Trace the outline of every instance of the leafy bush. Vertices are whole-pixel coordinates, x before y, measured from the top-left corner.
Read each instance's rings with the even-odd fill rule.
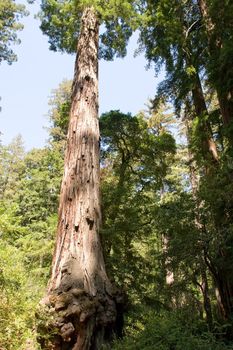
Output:
[[[233,345],[226,345],[220,341],[216,340],[215,336],[207,331],[204,324],[196,319],[194,319],[192,314],[187,311],[179,311],[167,312],[160,315],[150,312],[147,315],[147,320],[143,330],[139,330],[135,335],[135,329],[133,332],[134,325],[131,325],[131,336],[126,336],[122,341],[116,341],[112,349],[117,350],[194,350],[228,350],[233,349]]]
[[[0,241],[0,312],[0,349],[9,350],[25,350],[25,345],[29,340],[32,341],[33,335],[34,317],[36,305],[41,295],[42,286],[40,282],[32,279],[26,270],[23,263],[23,253],[21,252],[15,247],[5,242]]]

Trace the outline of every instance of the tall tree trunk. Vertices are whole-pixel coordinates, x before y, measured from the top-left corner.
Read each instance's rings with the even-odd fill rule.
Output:
[[[226,86],[229,84],[224,83],[225,77],[228,76],[226,71],[222,71],[222,67],[219,67],[219,72],[217,77],[218,81],[223,83],[220,88],[219,84],[214,84],[216,89],[217,95],[222,116],[224,125],[228,125],[233,119],[233,92],[231,89],[227,91]],[[204,22],[209,44],[209,52],[210,56],[215,55],[219,56],[222,49],[222,42],[221,38],[216,35],[215,25],[209,13],[208,4],[207,6],[206,0],[198,0],[199,8]],[[228,69],[232,69],[231,65]]]
[[[203,135],[202,140],[202,144],[203,158],[206,159],[208,158],[208,154],[210,154],[212,161],[217,162],[218,162],[218,153],[215,142],[214,141],[212,137],[212,132],[211,127],[208,121],[204,120],[208,114],[208,112],[204,96],[203,91],[198,73],[197,73],[194,78],[195,80],[194,85],[192,91],[193,100],[196,114],[201,118],[202,125],[203,129],[202,131]]]
[[[202,258],[201,265],[201,278],[202,280],[201,285],[201,289],[203,296],[204,308],[206,315],[206,320],[208,327],[209,331],[212,331],[213,329],[213,319],[211,302],[209,294],[209,285],[206,271],[207,269],[205,265],[204,261]]]
[[[175,282],[174,273],[169,265],[170,265],[171,261],[170,257],[168,255],[169,241],[169,237],[167,234],[163,234],[162,237],[162,251],[165,257],[164,263],[163,266],[165,273],[165,282],[167,286],[170,286]],[[165,194],[164,184],[163,182],[160,191],[160,201],[162,200]]]
[[[171,260],[169,257],[166,257],[164,264],[165,274],[165,278],[166,284],[167,286],[171,286],[174,282],[175,281],[174,276],[174,274],[170,267],[169,267]],[[169,240],[168,236],[164,234],[162,237],[162,250],[165,256],[166,254],[167,256]]]
[[[78,44],[73,91],[65,159],[65,167],[61,190],[59,209],[59,219],[55,252],[53,259],[52,275],[49,288],[51,290],[69,288],[75,286],[83,288],[94,297],[98,290],[104,290],[106,276],[102,254],[98,235],[101,221],[100,201],[99,146],[100,139],[98,117],[98,21],[92,9],[87,9],[84,13],[82,19],[82,28]],[[72,276],[72,272],[67,270],[78,271],[79,275]],[[64,265],[68,265],[67,269],[63,269]]]
[[[213,328],[213,321],[212,310],[209,294],[209,288],[205,265],[207,266],[213,278],[216,289],[216,296],[219,313],[222,319],[229,322],[232,318],[233,308],[233,283],[231,266],[226,248],[219,248],[217,260],[219,262],[212,261],[208,255],[208,252],[204,244],[204,247],[200,247],[200,262],[202,283],[198,284],[201,289],[203,296],[204,307],[206,314],[207,323],[210,330]],[[191,152],[189,149],[189,154],[190,174],[193,198],[196,204],[195,213],[195,224],[197,228],[204,237],[206,236],[205,227],[202,222],[200,214],[201,206],[200,200],[197,193],[198,189],[198,183],[196,174],[192,163],[193,157]],[[188,124],[186,119],[187,136],[189,142],[189,137]],[[216,223],[216,229],[220,231],[221,227]],[[229,332],[232,332],[231,327]]]
[[[206,316],[206,321],[210,332],[213,328],[213,319],[211,302],[209,294],[209,287],[207,275],[206,270],[207,270],[204,257],[205,253],[204,249],[201,246],[200,251],[200,267],[201,283],[196,283],[200,288],[203,298],[203,305]],[[192,191],[192,195],[195,205],[195,225],[201,236],[204,236],[204,227],[201,220],[201,215],[200,213],[201,209],[201,205],[200,200],[198,197],[198,189],[199,185],[197,176],[193,162],[193,156],[191,151],[189,147],[188,151],[189,167],[191,185]],[[188,117],[185,121],[187,139],[189,145],[190,143]]]
[[[214,163],[218,162],[218,154],[216,145],[213,139],[212,134],[211,126],[209,122],[206,118],[209,114],[207,108],[203,91],[198,71],[200,70],[195,66],[195,62],[193,59],[193,48],[190,42],[186,40],[187,38],[187,33],[185,25],[183,24],[183,36],[184,44],[183,49],[185,56],[185,61],[188,66],[194,66],[196,71],[193,77],[192,87],[191,90],[193,102],[196,114],[198,116],[201,123],[201,128],[200,132],[202,136],[201,138],[202,140],[201,148],[203,155],[203,159],[207,160],[210,158]],[[182,10],[180,13],[180,20],[184,23],[184,14]]]
[[[207,252],[205,252],[205,261],[213,277],[215,284],[216,290],[215,288],[218,309],[220,318],[228,323],[228,327],[226,329],[228,335],[232,340],[232,328],[231,323],[232,325],[233,303],[233,287],[231,266],[228,261],[227,265],[223,260],[223,263],[217,264],[213,261],[212,262]],[[218,255],[218,259],[223,258],[223,254],[226,252],[221,249],[219,249]]]
[[[63,179],[61,189],[57,234],[52,266],[52,273],[47,296],[43,301],[54,317],[47,328],[47,332],[51,329],[55,335],[48,340],[40,339],[42,348],[61,350],[69,349],[78,350],[99,349],[103,341],[111,332],[118,319],[117,312],[120,301],[116,302],[117,297],[106,273],[99,233],[101,222],[100,193],[99,144],[100,140],[98,116],[98,44],[99,26],[98,19],[93,8],[88,6],[83,12],[80,37],[78,42],[73,87],[72,103],[71,108]]]

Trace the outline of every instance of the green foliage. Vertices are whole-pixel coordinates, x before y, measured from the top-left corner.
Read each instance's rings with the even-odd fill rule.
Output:
[[[34,318],[36,306],[43,294],[49,276],[55,231],[57,222],[57,207],[59,190],[62,173],[62,160],[60,149],[46,148],[42,150],[35,150],[25,153],[23,147],[21,138],[19,136],[7,146],[0,146],[1,193],[0,208],[0,269],[1,273],[0,280],[0,324],[0,347],[8,350],[17,350],[32,346],[36,335],[32,331],[34,327]]]
[[[122,341],[116,342],[112,349],[116,350],[120,349],[129,350],[172,350],[170,349],[177,350],[223,350],[232,349],[233,347],[216,340],[213,334],[207,332],[200,321],[192,316],[189,309],[177,312],[157,314],[152,312],[147,313],[146,321],[143,330],[139,329],[131,337],[127,337]]]
[[[59,190],[62,172],[62,162],[60,153],[45,148],[41,150],[33,150],[28,153],[24,159],[25,165],[25,171],[20,180],[20,188],[17,194],[16,194],[19,205],[19,213],[23,218],[23,224],[33,223],[39,220],[45,220],[52,214],[56,212],[58,200]]]
[[[154,208],[158,196],[157,192],[161,187],[162,180],[166,174],[169,161],[173,156],[175,149],[174,141],[171,135],[165,132],[158,135],[150,127],[146,119],[141,115],[133,117],[129,114],[125,115],[117,111],[112,111],[101,116],[100,121],[102,152],[101,162],[102,166],[101,174],[103,199],[103,227],[102,232],[107,263],[116,281],[127,289],[133,299],[150,294],[150,286],[154,275],[154,271],[151,266],[151,258],[148,252],[149,237],[154,236]],[[144,274],[140,275],[143,269]]]
[[[141,25],[140,30],[140,40],[141,50],[144,50],[147,59],[150,64],[153,64],[157,74],[165,65],[166,79],[159,85],[158,94],[165,97],[174,104],[177,114],[179,114],[183,102],[192,89],[195,80],[195,76],[199,71],[199,67],[203,67],[203,62],[206,60],[204,48],[206,44],[206,38],[203,38],[199,25],[200,15],[198,8],[192,1],[188,1],[182,2],[161,0],[153,1],[149,0],[145,2],[145,10],[147,15]]]
[[[18,210],[18,206],[17,203],[13,204],[12,203],[8,203],[5,201],[1,201],[0,204],[0,238],[9,243],[15,243],[17,239],[23,235],[26,231],[24,227],[23,228],[21,224],[21,220],[22,218],[17,214]]]
[[[221,4],[216,1],[207,1],[208,10],[209,16],[214,26],[213,30],[209,33],[210,37],[210,47],[212,59],[208,61],[208,69],[210,76],[211,83],[219,90],[223,93],[229,92],[232,88],[233,84],[233,77],[231,68],[232,46],[233,32],[232,28],[233,22],[232,17],[230,14],[233,10],[233,6],[230,1],[224,0]],[[221,43],[221,48],[219,47],[218,43]]]
[[[41,6],[41,11],[39,15],[41,22],[41,28],[44,34],[49,36],[50,49],[56,51],[58,50],[70,53],[76,53],[77,42],[80,31],[80,24],[82,13],[85,7],[91,6],[95,8],[100,24],[103,24],[105,31],[100,36],[100,43],[101,43],[99,55],[105,59],[110,60],[116,55],[121,57],[125,56],[127,43],[133,31],[137,26],[137,11],[136,7],[137,1],[132,0],[118,1],[103,1],[97,0],[93,1],[79,0],[65,1],[43,0]]]
[[[58,88],[53,90],[51,96],[49,100],[49,106],[51,107],[48,115],[50,120],[51,126],[48,130],[50,137],[50,141],[53,148],[56,147],[60,148],[61,152],[64,151],[68,128],[69,115],[71,104],[71,92],[72,82],[68,80],[64,80],[58,87]]]
[[[7,146],[0,145],[0,199],[8,198],[8,200],[12,199],[17,189],[17,185],[22,174],[25,168],[23,159],[25,154],[23,144],[22,138],[20,135],[13,139],[11,143]]]
[[[23,29],[23,25],[19,22],[20,18],[28,14],[25,9],[25,6],[14,2],[16,0],[1,0],[0,3],[0,62],[5,61],[10,64],[18,59],[11,47],[12,45],[20,43],[20,41],[17,36],[17,32]]]
[[[21,350],[25,349],[26,344],[29,339],[32,340],[34,337],[32,330],[34,326],[34,312],[38,299],[41,295],[41,282],[38,278],[33,280],[33,277],[28,275],[23,262],[24,258],[24,252],[0,239],[0,291],[1,295],[0,302],[0,320],[1,324],[0,331],[0,347],[5,350]]]
[[[40,17],[42,21],[41,28],[44,33],[49,36],[50,49],[56,51],[58,48],[62,50],[66,50],[67,52],[71,53],[76,51],[77,41],[80,29],[81,10],[78,6],[78,4],[81,8],[82,3],[77,2],[77,7],[74,1],[66,1],[59,2],[52,0],[47,1],[43,0],[41,6],[41,10]]]
[[[35,334],[31,332],[34,328],[34,318],[36,306],[43,294],[49,275],[54,237],[57,221],[57,202],[62,172],[62,161],[60,152],[50,149],[34,150],[22,155],[20,147],[16,147],[17,143],[14,142],[8,146],[2,146],[0,163],[3,169],[2,176],[4,187],[0,203],[0,297],[0,347],[8,350],[23,350],[35,341]]]

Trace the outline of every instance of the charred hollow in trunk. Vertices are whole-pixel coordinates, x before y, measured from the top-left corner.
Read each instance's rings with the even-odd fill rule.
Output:
[[[73,85],[72,105],[71,106],[64,171],[60,197],[58,227],[52,266],[52,274],[47,295],[41,303],[45,314],[52,316],[46,323],[39,322],[39,340],[43,349],[50,349],[63,350],[67,349],[78,350],[99,350],[105,339],[110,338],[113,331],[121,332],[121,325],[117,324],[121,317],[118,313],[122,311],[123,300],[122,296],[110,282],[106,273],[99,233],[101,222],[100,195],[99,151],[98,90],[98,40],[99,26],[98,19],[93,8],[89,7],[84,10],[82,18],[81,31],[78,42]],[[41,319],[41,311],[37,318]]]

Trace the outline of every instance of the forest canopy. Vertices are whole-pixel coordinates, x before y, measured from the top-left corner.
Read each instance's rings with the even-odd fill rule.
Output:
[[[49,101],[49,139],[43,148],[25,151],[22,138],[18,135],[8,145],[0,144],[0,348],[6,350],[70,349],[85,350],[93,349],[158,350],[222,350],[233,349],[233,91],[232,53],[233,49],[232,3],[228,1],[203,0],[171,1],[164,0],[96,1],[64,1],[42,0],[40,15],[42,33],[47,35],[51,50],[76,54],[74,81],[65,80],[53,91]],[[112,60],[115,56],[125,57],[129,38],[136,29],[139,36],[138,48],[157,75],[162,69],[165,74],[147,107],[134,115],[116,110],[107,111],[98,117],[98,58]],[[0,61],[11,63],[16,59],[10,44],[17,42],[17,31],[22,29],[19,19],[28,13],[25,7],[12,0],[0,1]]]

